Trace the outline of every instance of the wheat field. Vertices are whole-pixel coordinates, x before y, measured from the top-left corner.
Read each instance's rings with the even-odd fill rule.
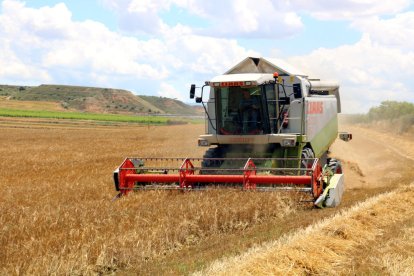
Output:
[[[332,217],[269,243],[254,247],[240,256],[224,259],[216,262],[202,272],[194,275],[356,275],[360,274],[375,275],[379,271],[386,275],[412,275],[414,271],[414,264],[412,239],[414,211],[412,207],[414,203],[414,184],[373,197]],[[361,258],[361,254],[366,255]],[[383,246],[374,246],[379,244]],[[369,249],[369,253],[365,250]]]
[[[227,274],[235,272],[264,274],[277,271],[265,265],[273,260],[306,256],[307,262],[291,267],[295,273],[328,273],[329,266],[324,270],[321,266],[320,241],[312,238],[339,232],[329,250],[321,248],[330,261],[326,261],[341,273],[376,273],[385,269],[390,274],[411,273],[412,257],[410,243],[413,223],[411,209],[390,205],[396,210],[388,214],[402,217],[397,220],[376,216],[368,219],[382,219],[377,223],[364,224],[364,209],[352,216],[342,212],[367,198],[411,183],[414,176],[411,169],[412,139],[394,137],[395,143],[387,148],[377,147],[389,139],[367,129],[354,128],[355,141],[346,144],[340,141],[332,147],[333,153],[346,158],[344,164],[347,188],[342,203],[338,208],[318,210],[299,204],[297,198],[278,193],[245,192],[232,190],[214,190],[184,193],[176,191],[154,191],[136,192],[116,201],[111,201],[116,194],[112,177],[113,170],[127,157],[201,157],[206,149],[197,147],[197,137],[204,132],[204,126],[196,124],[169,126],[140,126],[127,124],[105,125],[84,121],[72,121],[2,118],[0,122],[0,166],[0,275],[93,275],[112,274],[167,275],[188,274],[197,270]],[[264,262],[253,266],[261,270],[251,272],[250,262],[237,259],[261,244],[274,241],[285,251],[282,257],[273,254],[269,261],[262,255]],[[335,214],[334,220],[340,230],[318,226],[320,221]],[[362,229],[357,242],[346,239],[355,229],[351,226],[361,224]],[[218,262],[220,270],[210,262],[235,257],[236,269],[232,269],[231,263]],[[285,243],[286,239],[312,241],[308,243]],[[383,247],[375,247],[371,241],[381,238]],[[374,239],[369,231],[377,227]],[[404,190],[404,195],[412,194],[412,189]],[[375,137],[379,141],[371,142],[368,137]],[[404,151],[396,150],[401,145],[406,147]],[[340,251],[330,250],[336,246]],[[407,204],[409,197],[401,203]],[[401,220],[405,225],[399,228]],[[375,160],[388,160],[379,163]]]
[[[239,233],[268,221],[282,219],[295,212],[297,208],[290,198],[274,193],[249,193],[237,191],[211,191],[184,193],[169,191],[151,191],[132,194],[115,202],[110,201],[116,194],[112,181],[112,171],[128,156],[201,157],[205,149],[196,147],[198,135],[204,131],[203,125],[164,126],[100,126],[76,124],[24,123],[14,123],[0,125],[1,160],[0,186],[2,192],[0,196],[0,274],[14,275],[29,274],[47,275],[66,274],[80,275],[108,273],[126,271],[142,274],[146,266],[155,260],[168,258],[178,252],[182,252],[206,240],[211,240],[227,233]]]

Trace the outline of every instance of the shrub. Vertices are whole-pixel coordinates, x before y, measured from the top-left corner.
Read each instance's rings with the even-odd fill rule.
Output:
[[[362,116],[356,115],[352,120],[354,123],[357,118],[360,122],[373,123],[377,125],[381,125],[387,128],[391,128],[396,131],[400,134],[409,131],[414,124],[414,104],[408,102],[384,101],[378,107],[374,107],[369,110],[368,114]]]
[[[398,133],[404,133],[409,131],[412,126],[414,126],[414,114],[407,114],[409,115],[405,115],[398,119],[398,121],[396,125],[398,126]]]
[[[69,105],[67,102],[62,102],[61,105],[63,108],[68,109]]]
[[[381,120],[390,120],[394,119],[410,114],[414,114],[414,104],[406,102],[386,101],[385,101],[381,103],[379,107],[375,107],[370,109],[368,113],[368,117],[370,121]]]

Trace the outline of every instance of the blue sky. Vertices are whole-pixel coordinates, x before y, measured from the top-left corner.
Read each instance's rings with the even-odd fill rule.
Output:
[[[414,101],[414,0],[377,1],[373,0],[286,0],[281,1],[261,0],[252,1],[244,0],[199,1],[191,0],[114,0],[76,1],[34,0],[27,1],[12,0],[1,0],[0,8],[0,84],[37,85],[44,83],[109,87],[126,89],[138,94],[172,97],[188,102],[188,91],[191,83],[201,83],[223,72],[248,56],[261,56],[282,59],[314,77],[324,79],[332,79],[340,81],[344,113],[363,112],[385,100]]]

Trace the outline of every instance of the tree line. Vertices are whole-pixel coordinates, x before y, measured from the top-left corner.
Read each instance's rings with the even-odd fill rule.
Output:
[[[409,102],[387,101],[383,101],[379,106],[373,107],[369,110],[367,114],[362,114],[352,115],[346,120],[351,123],[375,123],[382,122],[387,124],[399,133],[403,133],[409,131],[414,125],[414,104]]]
[[[388,101],[384,101],[378,107],[374,107],[370,109],[367,115],[369,121],[387,120],[391,120],[405,117],[410,118],[414,118],[414,104],[407,102]]]

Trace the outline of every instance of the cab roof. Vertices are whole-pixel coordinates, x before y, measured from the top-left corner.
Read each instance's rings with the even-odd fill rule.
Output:
[[[229,70],[224,73],[225,74],[255,73],[265,73],[272,74],[276,72],[283,76],[300,76],[307,77],[308,75],[304,73],[297,68],[290,64],[289,64],[282,60],[274,58],[252,57],[248,57],[240,62]]]
[[[258,85],[262,84],[266,82],[273,81],[274,79],[273,74],[253,73],[246,73],[242,74],[230,74],[217,76],[210,80],[211,83],[220,82],[220,83],[227,82],[254,82]]]

